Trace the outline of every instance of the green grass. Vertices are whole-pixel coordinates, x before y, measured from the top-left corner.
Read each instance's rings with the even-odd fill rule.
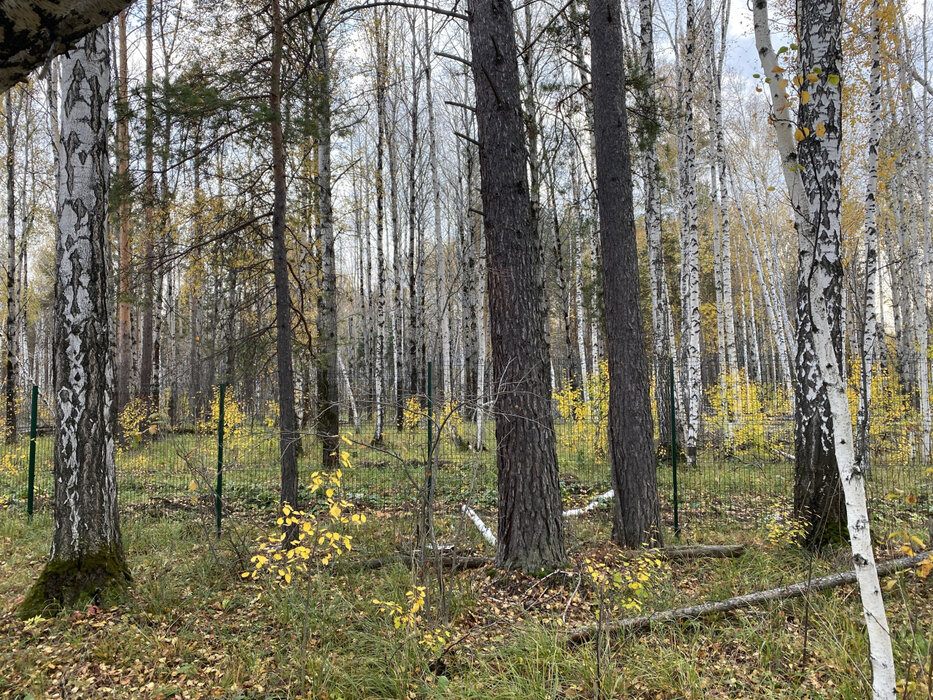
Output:
[[[445,577],[450,613],[446,620],[437,619],[438,583],[431,574],[415,575],[399,564],[373,571],[354,569],[352,563],[393,550],[406,534],[370,508],[366,524],[354,532],[354,550],[331,568],[320,568],[284,589],[264,578],[254,582],[239,577],[258,546],[253,538],[267,531],[261,518],[239,520],[219,542],[211,539],[209,525],[195,519],[140,518],[124,523],[125,547],[135,583],[125,605],[90,616],[61,615],[48,621],[18,621],[12,608],[39,571],[46,555],[52,522],[43,514],[30,524],[13,512],[0,514],[0,696],[146,697],[339,698],[502,698],[597,697],[597,680],[602,697],[662,698],[771,697],[863,698],[869,693],[867,652],[857,595],[851,587],[701,621],[656,627],[647,633],[573,646],[564,639],[566,627],[595,623],[600,594],[586,577],[584,560],[605,561],[613,571],[624,567],[606,544],[610,524],[606,512],[573,521],[568,569],[541,579],[481,569]],[[788,544],[767,544],[764,518],[740,529],[721,527],[687,540],[748,543],[748,552],[741,558],[682,562],[665,566],[640,599],[645,612],[712,600],[801,580],[845,567],[844,554],[812,560]],[[906,571],[886,593],[899,677],[925,683],[933,622],[933,585]],[[371,599],[403,601],[414,584],[427,587],[428,603],[414,630],[398,630]],[[613,590],[604,597],[608,618],[634,614],[623,607],[628,598]],[[454,539],[459,519],[448,511],[437,525],[444,541]],[[423,643],[438,628],[449,633],[452,644],[446,653]],[[488,553],[472,535],[466,545]]]
[[[687,466],[681,459],[678,474],[680,520],[686,529],[701,533],[721,521],[743,526],[759,518],[764,507],[773,515],[788,510],[793,487],[793,465],[773,446],[788,450],[788,426],[778,422],[735,450],[725,450],[715,431],[702,443],[697,466]],[[217,460],[216,433],[168,432],[121,447],[116,458],[121,505],[126,518],[212,512]],[[399,431],[387,424],[381,444],[371,445],[375,426],[365,423],[358,433],[348,426],[340,448],[348,453],[352,468],[343,475],[345,496],[360,506],[391,509],[410,506],[418,500],[425,475],[426,429]],[[278,502],[279,462],[278,438],[273,428],[260,424],[229,431],[225,443],[224,476],[224,508],[232,515],[265,511]],[[437,444],[438,467],[434,473],[437,501],[443,507],[455,508],[468,501],[487,518],[496,508],[495,446],[493,424],[485,422],[483,450],[476,452],[444,430]],[[933,476],[924,465],[902,459],[879,444],[868,486],[873,513],[888,531],[903,522],[912,527],[921,526],[933,513]],[[555,426],[563,492],[567,504],[579,504],[610,487],[608,461],[593,432],[571,422],[558,420]],[[16,446],[0,445],[0,506],[20,513],[26,509],[27,440],[21,440]],[[50,511],[52,492],[52,437],[44,434],[37,440],[36,481],[36,513]],[[299,465],[301,483],[307,483],[313,471],[320,469],[320,443],[311,435],[305,435]],[[658,473],[660,495],[667,509],[672,512],[673,481],[670,463],[661,462]],[[470,443],[475,441],[475,424],[462,422],[459,433]]]

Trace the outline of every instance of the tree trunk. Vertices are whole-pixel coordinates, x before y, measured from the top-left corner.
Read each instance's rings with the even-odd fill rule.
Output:
[[[331,192],[331,66],[326,25],[319,14],[315,48],[315,54],[320,82],[316,113],[318,132],[318,237],[321,248],[321,287],[318,305],[318,330],[320,346],[317,360],[318,428],[322,444],[322,463],[327,471],[338,468],[339,432],[339,403],[337,357],[337,289],[335,247]]]
[[[791,113],[787,95],[777,79],[779,58],[772,48],[768,21],[767,0],[755,0],[753,7],[755,37],[764,75],[773,76],[769,84],[772,107],[772,119],[785,182],[793,210],[798,241],[797,318],[795,364],[795,459],[794,516],[807,522],[804,542],[808,547],[817,548],[842,534],[844,512],[834,448],[833,425],[821,370],[816,358],[808,288],[815,224],[806,217],[809,208],[801,174],[809,165],[798,154],[795,146],[793,122],[784,116]],[[841,339],[838,328],[838,301],[836,307],[834,339],[839,343],[837,352],[841,353]],[[841,287],[841,268],[834,293],[838,294]]]
[[[154,218],[155,195],[154,172],[153,59],[153,0],[146,0],[145,38],[144,131],[143,137],[144,155],[144,178],[142,195],[144,215],[143,249],[143,297],[140,369],[140,396],[148,405],[152,397],[154,323],[153,312],[155,289],[155,254],[154,245],[155,225]]]
[[[376,91],[377,115],[376,214],[377,288],[377,331],[375,367],[375,400],[376,422],[373,444],[380,444],[383,438],[385,411],[385,390],[386,386],[385,367],[386,323],[385,275],[384,243],[385,201],[384,172],[384,153],[386,122],[386,102],[388,59],[386,13],[379,15],[377,9],[376,42]]]
[[[872,372],[874,361],[877,319],[875,298],[876,294],[875,283],[878,266],[877,196],[878,192],[878,151],[882,130],[881,101],[880,16],[879,0],[873,0],[871,10],[871,31],[870,44],[871,66],[869,93],[870,128],[866,168],[867,172],[865,207],[865,239],[864,324],[862,332],[859,393],[859,399],[856,426],[855,460],[858,468],[866,474],[869,467],[869,430]]]
[[[129,133],[127,12],[120,12],[118,24],[119,75],[117,101],[115,112],[117,119],[116,142],[118,211],[118,251],[117,342],[116,413],[120,412],[130,400],[131,392],[132,361],[130,308],[131,286],[130,271],[132,262],[130,237],[131,221],[129,162]]]
[[[851,417],[842,370],[842,345],[839,326],[842,261],[840,256],[842,195],[841,180],[842,90],[838,73],[842,67],[841,0],[812,0],[803,4],[800,19],[800,64],[804,75],[821,68],[816,81],[806,83],[812,99],[801,105],[799,119],[804,136],[799,145],[800,161],[806,165],[802,177],[808,204],[807,214],[816,236],[807,250],[801,250],[801,262],[807,266],[804,304],[809,305],[815,361],[820,368],[831,415],[833,446],[844,496],[849,537],[868,635],[874,698],[895,698],[895,669],[891,640],[872,545],[863,474],[855,460]]]
[[[6,146],[7,204],[6,302],[7,312],[4,327],[5,359],[4,366],[4,385],[3,389],[5,408],[4,439],[8,444],[16,441],[16,391],[17,365],[15,335],[17,312],[17,303],[15,286],[16,278],[16,202],[14,193],[15,173],[15,152],[16,146],[12,89],[6,92],[5,104],[6,108],[6,129],[7,141]]]
[[[279,399],[279,444],[281,459],[281,504],[298,508],[298,473],[296,451],[297,440],[292,349],[291,307],[286,240],[286,156],[282,130],[281,75],[284,29],[280,1],[272,0],[272,43],[270,93],[273,182],[274,196],[272,222],[273,264],[275,295],[276,346]]]
[[[54,348],[55,405],[54,502],[54,528],[50,559],[19,609],[25,618],[100,597],[114,586],[123,586],[129,577],[121,542],[114,460],[113,419],[113,365],[110,346],[110,323],[106,277],[110,263],[107,232],[109,169],[107,150],[107,115],[110,87],[108,32],[102,28],[89,34],[63,62],[63,88],[56,261]]]
[[[671,424],[668,368],[672,357],[676,357],[676,351],[669,342],[672,332],[673,321],[664,267],[660,191],[661,177],[656,143],[654,138],[650,138],[644,153],[645,226],[648,252],[653,348],[654,353],[655,401],[658,410],[659,436],[659,450],[668,450],[671,443],[671,431],[676,428]],[[647,81],[642,108],[646,120],[658,120],[654,82],[656,78],[653,33],[653,0],[639,0],[641,68]]]
[[[682,349],[685,359],[685,378],[683,392],[683,403],[686,417],[685,434],[685,448],[688,464],[696,465],[697,447],[702,393],[701,360],[700,356],[702,342],[700,308],[698,207],[696,189],[696,139],[693,108],[693,93],[696,64],[695,58],[696,48],[695,12],[693,0],[687,0],[687,22],[682,59],[683,91],[683,122],[681,158],[682,164],[681,188],[682,194],[682,220],[681,233],[683,313]]]
[[[511,4],[505,0],[476,0],[471,7],[470,33],[479,141],[495,392],[498,481],[498,533],[497,562],[502,567],[533,571],[559,566],[565,559],[556,448],[550,401],[549,356],[543,319],[540,314],[544,280],[526,176],[527,156],[524,145],[515,39]]]
[[[609,444],[613,485],[615,490],[613,540],[624,548],[661,543],[660,516],[649,390],[650,383],[639,297],[638,255],[633,207],[631,163],[625,97],[625,72],[619,4],[617,0],[590,0],[590,27],[598,199],[602,256],[609,386]]]

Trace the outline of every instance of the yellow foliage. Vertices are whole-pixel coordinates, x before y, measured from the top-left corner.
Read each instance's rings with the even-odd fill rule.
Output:
[[[652,586],[657,585],[663,578],[669,567],[665,562],[649,553],[645,554],[624,563],[620,566],[614,564],[611,570],[606,562],[596,562],[587,558],[584,562],[584,572],[602,594],[612,590],[620,592],[623,598],[622,605],[625,609],[640,613],[643,607],[642,600]]]
[[[326,500],[322,514],[317,514],[295,509],[288,504],[283,505],[281,516],[277,520],[277,525],[295,534],[292,540],[285,542],[286,532],[261,539],[260,553],[251,558],[254,568],[241,574],[243,578],[256,579],[265,572],[272,572],[280,586],[289,586],[295,573],[307,573],[312,560],[326,567],[338,557],[352,550],[352,536],[345,534],[346,525],[359,526],[366,522],[365,514],[345,514],[352,504],[338,497],[337,492],[342,483],[342,469],[331,472],[312,472],[309,488],[312,494],[322,491]],[[343,464],[349,466],[349,454],[341,451],[340,459]]]
[[[716,425],[727,426],[724,436],[725,446],[733,451],[750,450],[765,452],[777,446],[773,442],[776,436],[765,430],[763,419],[767,412],[766,408],[770,407],[785,414],[791,410],[787,397],[780,391],[772,400],[768,400],[767,391],[762,384],[750,380],[744,370],[734,370],[724,376],[709,389],[707,399],[712,410],[712,418]]]
[[[419,614],[424,608],[426,596],[426,588],[422,586],[415,586],[406,592],[406,606],[393,601],[383,601],[373,598],[372,603],[379,607],[380,611],[391,615],[395,629],[415,628],[421,618]]]
[[[558,445],[569,452],[587,452],[597,458],[604,458],[608,452],[608,408],[609,394],[608,363],[604,361],[598,364],[596,371],[589,374],[585,380],[590,402],[585,401],[583,389],[568,382],[553,395],[561,419],[571,424],[570,431],[558,431]],[[596,452],[588,452],[591,445]]]
[[[424,415],[424,411],[418,398],[414,397],[410,397],[406,402],[403,414],[403,426],[406,431],[413,431],[419,426]]]

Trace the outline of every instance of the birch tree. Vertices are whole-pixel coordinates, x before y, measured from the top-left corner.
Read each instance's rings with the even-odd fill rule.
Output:
[[[771,44],[767,0],[756,0],[753,5],[754,28],[757,47],[771,102],[771,121],[774,127],[783,176],[793,211],[798,244],[795,375],[795,460],[794,515],[807,523],[804,541],[808,546],[817,548],[841,533],[844,515],[834,443],[832,418],[820,367],[815,354],[809,294],[809,280],[815,235],[801,173],[809,165],[798,157],[792,108],[788,92],[788,81],[782,76],[786,69]],[[841,329],[837,327],[834,337],[841,350]],[[841,266],[838,287],[841,292]]]
[[[686,0],[686,29],[681,57],[682,103],[682,131],[680,140],[681,234],[682,350],[685,359],[684,368],[683,404],[685,409],[685,447],[688,463],[692,465],[696,463],[702,392],[701,369],[701,334],[698,206],[696,188],[696,138],[694,118],[694,84],[696,68],[696,14],[693,0]]]
[[[129,580],[120,534],[114,459],[113,416],[113,363],[110,344],[110,315],[107,284],[109,266],[108,221],[109,162],[107,152],[107,115],[110,93],[110,67],[108,33],[106,28],[90,32],[62,62],[61,138],[57,206],[55,324],[53,344],[55,389],[54,526],[50,558],[19,608],[23,618],[54,611],[121,587]]]
[[[842,26],[841,0],[806,0],[800,14],[800,74],[809,77],[804,87],[809,99],[801,99],[798,133],[802,180],[807,207],[804,213],[816,236],[800,256],[808,268],[805,304],[809,307],[816,361],[821,369],[833,424],[833,446],[844,496],[849,536],[868,636],[874,699],[894,698],[896,694],[894,656],[878,574],[874,559],[862,468],[855,460],[852,421],[841,366],[842,344],[839,326],[842,262],[840,257],[841,231],[841,193],[842,89],[840,75],[842,64],[841,30]]]
[[[878,264],[877,200],[878,190],[878,152],[882,129],[881,100],[880,17],[880,0],[873,0],[871,5],[870,34],[870,52],[871,62],[869,90],[869,137],[866,168],[867,172],[864,232],[865,243],[864,324],[862,332],[859,395],[856,429],[855,457],[857,466],[866,474],[869,466],[869,431],[870,403],[877,323],[876,308],[876,283]]]

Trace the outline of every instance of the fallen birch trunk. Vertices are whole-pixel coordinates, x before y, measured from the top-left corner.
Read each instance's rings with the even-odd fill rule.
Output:
[[[855,570],[832,574],[822,577],[778,588],[747,594],[729,599],[655,613],[650,615],[623,619],[602,625],[602,633],[615,633],[627,631],[641,631],[657,623],[696,619],[717,613],[722,613],[770,602],[800,597],[811,591],[819,591],[857,582]],[[930,550],[917,555],[890,560],[877,565],[878,576],[887,575],[916,565],[933,555]],[[568,635],[568,640],[574,643],[584,642],[597,635],[598,627],[594,625],[571,630]]]

